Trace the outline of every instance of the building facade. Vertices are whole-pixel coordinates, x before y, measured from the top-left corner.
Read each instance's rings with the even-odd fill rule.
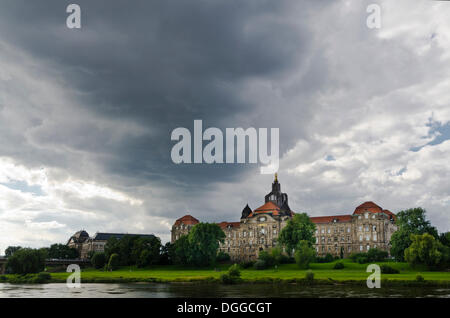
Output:
[[[106,244],[109,238],[114,237],[120,239],[126,235],[132,236],[147,237],[155,237],[151,234],[135,234],[113,233],[101,233],[97,232],[92,238],[86,231],[82,230],[77,232],[71,236],[67,243],[68,246],[77,249],[81,259],[87,259],[91,253],[98,252],[104,252]]]
[[[335,256],[346,257],[355,252],[366,252],[371,248],[375,248],[390,251],[390,239],[396,228],[395,223],[395,214],[382,208],[373,202],[369,201],[358,206],[352,214],[329,216],[311,217],[311,221],[317,226],[315,235],[316,241],[315,248],[318,256],[323,256],[329,253]],[[220,250],[229,254],[233,261],[248,261],[257,259],[259,252],[277,246],[278,235],[287,223],[295,214],[289,207],[287,194],[281,192],[281,186],[275,174],[275,179],[272,185],[272,191],[265,196],[265,203],[253,211],[247,204],[241,214],[240,222],[222,222],[218,224],[225,233],[225,240],[220,246]],[[199,222],[196,218],[187,215],[175,221],[172,227],[171,242],[173,243],[180,237],[187,234],[192,227]]]

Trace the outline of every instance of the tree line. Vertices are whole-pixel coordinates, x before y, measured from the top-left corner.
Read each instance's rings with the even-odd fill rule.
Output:
[[[224,242],[225,234],[217,224],[199,223],[192,228],[189,233],[179,238],[174,244],[168,243],[162,245],[159,237],[144,237],[125,235],[120,239],[112,237],[106,243],[104,252],[91,253],[89,257],[93,266],[98,269],[114,270],[121,266],[128,266],[147,267],[155,265],[167,265],[171,264],[197,267],[212,266],[220,262],[230,261],[230,255],[219,251],[220,244]],[[420,207],[398,212],[396,223],[398,230],[392,235],[390,254],[396,261],[407,262],[414,266],[425,266],[431,270],[450,268],[450,232],[439,234],[426,217],[426,211]],[[305,212],[293,216],[279,234],[278,241],[278,246],[268,250],[259,252],[259,256],[257,262],[250,262],[239,264],[245,268],[252,266],[257,269],[263,269],[285,263],[297,263],[300,268],[308,268],[311,262],[330,262],[339,257],[329,254],[324,257],[317,257],[314,247],[316,226]],[[11,246],[6,249],[5,253],[8,258],[7,268],[14,273],[33,273],[43,271],[46,258],[67,259],[79,257],[77,250],[62,244],[53,244],[48,248],[34,249]],[[366,253],[355,253],[349,257],[359,263],[382,261],[388,258],[388,252],[376,249],[371,249]]]

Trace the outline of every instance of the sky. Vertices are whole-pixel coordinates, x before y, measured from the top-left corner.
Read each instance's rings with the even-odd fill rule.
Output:
[[[260,164],[174,164],[169,156],[172,148],[171,132],[178,127],[193,129],[194,120],[201,119],[204,127],[280,128],[280,165],[278,173],[282,191],[288,193],[291,210],[315,216],[353,213],[356,206],[368,200],[394,212],[418,206],[425,208],[432,223],[442,232],[450,229],[450,3],[420,0],[372,1],[223,0],[159,1],[0,0],[0,255],[10,245],[37,247],[66,242],[72,234],[83,228],[92,236],[96,232],[153,233],[165,242],[170,240],[170,227],[177,218],[189,213],[204,222],[237,221],[247,202],[253,210],[264,203],[264,195],[270,192],[273,175],[260,174]],[[66,6],[76,2],[81,8],[81,29],[69,29],[66,25]],[[367,6],[373,2],[381,6],[381,28],[367,28]]]

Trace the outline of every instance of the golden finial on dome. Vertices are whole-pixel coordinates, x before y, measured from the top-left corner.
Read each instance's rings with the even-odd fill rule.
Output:
[[[275,182],[279,181],[278,180],[277,177],[277,173],[275,173]]]

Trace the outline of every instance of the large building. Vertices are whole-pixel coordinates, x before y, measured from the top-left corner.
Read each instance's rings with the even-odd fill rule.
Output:
[[[151,234],[135,234],[113,233],[96,233],[92,238],[85,230],[80,230],[70,237],[67,243],[68,246],[77,249],[81,259],[85,259],[89,258],[89,254],[95,252],[104,252],[105,246],[109,238],[114,237],[120,239],[126,235],[144,237],[155,237]]]
[[[316,241],[315,248],[318,256],[323,256],[329,253],[336,256],[345,257],[354,252],[367,252],[371,247],[389,251],[391,234],[396,230],[395,221],[395,214],[369,201],[358,206],[352,214],[329,216],[311,217],[312,222],[316,224]],[[276,174],[272,187],[272,191],[265,196],[265,203],[253,211],[247,204],[243,210],[239,222],[222,222],[218,224],[222,229],[226,236],[224,243],[220,245],[220,250],[229,254],[233,261],[247,261],[256,259],[260,251],[269,249],[277,245],[277,239],[280,232],[295,213],[291,210],[288,204],[288,195],[281,192],[281,187]],[[190,215],[186,215],[176,221],[172,227],[171,240],[173,244],[181,236],[187,234],[192,227],[200,221]]]

